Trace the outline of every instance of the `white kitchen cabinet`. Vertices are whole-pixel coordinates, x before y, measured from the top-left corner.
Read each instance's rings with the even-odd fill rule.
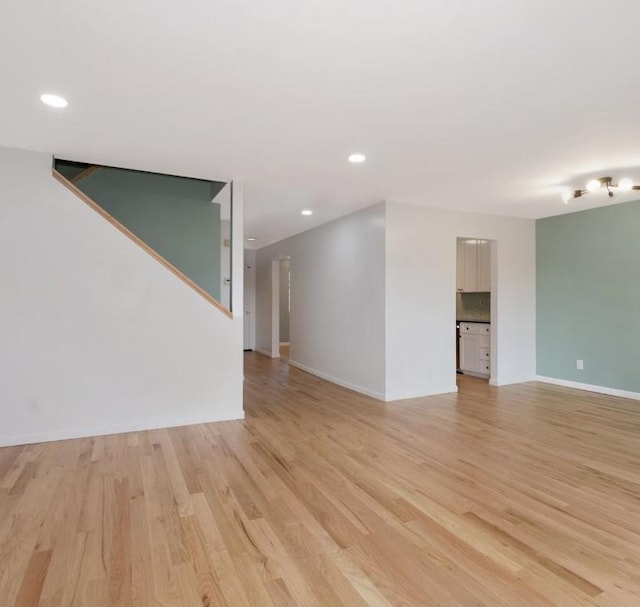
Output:
[[[486,323],[468,323],[462,322],[460,325],[460,368],[463,373],[484,377],[490,377],[490,367],[491,354],[490,345],[490,324]]]
[[[466,263],[465,254],[465,239],[457,238],[457,252],[456,279],[456,286],[457,292],[463,292],[465,286],[464,282],[465,278],[465,261]]]
[[[480,360],[479,355],[480,351],[479,346],[479,336],[470,334],[461,334],[460,339],[460,367],[463,372],[470,372],[475,373],[479,372],[480,366]]]
[[[491,264],[490,241],[486,240],[477,240],[477,288],[478,292],[491,292],[491,274],[490,272]]]
[[[457,239],[457,271],[456,275],[457,291],[462,293],[477,292],[489,292],[491,288],[490,273],[490,241],[477,239],[463,238]]]

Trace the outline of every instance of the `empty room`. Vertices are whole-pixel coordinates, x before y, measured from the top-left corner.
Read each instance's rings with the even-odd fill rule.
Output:
[[[36,1],[6,4],[0,22],[0,257],[0,607],[636,607],[640,600],[640,322],[635,310],[640,292],[640,86],[632,76],[640,5],[629,0],[490,0],[486,2],[323,0],[160,3],[142,0],[95,3]]]

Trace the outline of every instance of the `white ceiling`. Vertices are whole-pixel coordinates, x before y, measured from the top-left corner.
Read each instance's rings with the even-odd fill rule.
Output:
[[[181,0],[110,0],[106,2],[32,0],[3,3],[0,24],[0,145],[51,152],[63,158],[212,179],[241,178],[245,184],[245,229],[260,246],[382,200],[539,218],[604,203],[604,198],[586,197],[565,208],[559,197],[563,185],[582,186],[588,176],[627,174],[640,180],[640,82],[638,78],[640,3],[636,0],[281,0]],[[46,90],[66,96],[71,104],[63,111],[43,107],[38,98]],[[350,165],[345,157],[356,150],[369,157],[364,165]],[[311,219],[300,215],[303,207],[315,210]]]

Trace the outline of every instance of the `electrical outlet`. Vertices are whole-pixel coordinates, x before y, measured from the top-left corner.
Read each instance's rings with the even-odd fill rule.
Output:
[[[577,370],[584,370],[584,361],[581,359],[577,359],[576,362],[576,366]]]
[[[28,411],[32,413],[36,413],[40,411],[40,407],[38,402],[36,398],[30,397],[29,399],[28,397],[27,405]]]

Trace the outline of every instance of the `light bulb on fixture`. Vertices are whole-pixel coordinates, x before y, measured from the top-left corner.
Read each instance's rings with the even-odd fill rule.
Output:
[[[628,178],[624,178],[620,180],[618,184],[618,188],[623,191],[630,191],[633,187],[633,183],[632,179]]]
[[[305,216],[311,216],[313,213],[313,211],[309,209],[306,209],[301,211],[301,214]]]
[[[592,193],[597,191],[597,190],[601,188],[602,184],[601,180],[597,179],[592,179],[587,183],[586,188],[588,191]]]

